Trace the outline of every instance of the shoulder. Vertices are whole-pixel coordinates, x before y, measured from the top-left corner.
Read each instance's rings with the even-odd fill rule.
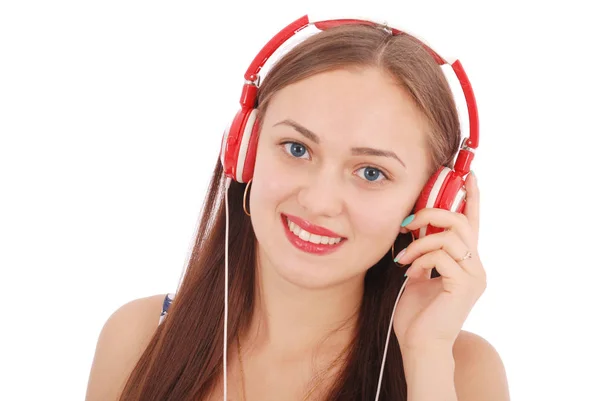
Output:
[[[467,401],[472,400],[509,401],[508,385],[504,365],[498,352],[487,340],[476,334],[462,330],[456,340],[453,349],[453,354],[455,362],[455,383],[458,399]]]
[[[120,307],[112,313],[102,327],[97,343],[87,388],[86,401],[103,400],[117,400],[128,377],[153,335],[158,325],[166,294],[159,294],[130,301]]]

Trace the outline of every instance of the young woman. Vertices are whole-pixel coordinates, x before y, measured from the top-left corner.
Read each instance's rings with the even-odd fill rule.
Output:
[[[228,399],[239,401],[292,400],[374,400],[412,400],[508,401],[508,385],[501,359],[492,346],[478,335],[460,330],[471,309],[486,287],[486,275],[478,254],[479,194],[474,174],[456,168],[454,159],[461,145],[461,132],[454,96],[437,58],[416,38],[376,24],[344,22],[320,24],[323,31],[305,40],[281,57],[260,84],[253,73],[247,76],[242,102],[250,103],[251,114],[244,107],[225,138],[206,201],[196,241],[184,279],[175,295],[159,295],[130,302],[117,310],[106,322],[99,339],[88,386],[87,400],[223,400],[225,387]],[[436,174],[445,173],[454,168],[466,201],[444,208],[425,202],[424,194],[436,190]],[[252,134],[250,141],[241,145],[246,159],[231,150],[231,137],[241,130]],[[225,303],[228,307],[226,362],[224,347]],[[294,32],[309,21],[302,18],[286,28]],[[281,34],[266,46],[269,53],[280,44]],[[228,299],[224,294],[225,261],[228,267]],[[381,384],[378,378],[386,354]],[[390,318],[394,323],[388,345]]]

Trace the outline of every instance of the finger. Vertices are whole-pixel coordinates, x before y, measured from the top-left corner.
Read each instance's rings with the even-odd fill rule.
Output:
[[[480,193],[475,174],[471,171],[466,180],[465,185],[467,193],[466,196],[465,216],[466,216],[475,234],[476,239],[479,233],[480,215]]]
[[[454,231],[444,231],[444,232],[428,235],[413,242],[404,250],[399,253],[400,258],[395,258],[395,262],[405,265],[412,263],[417,258],[429,252],[432,252],[438,250],[443,250],[455,260],[457,261],[466,255],[469,250],[465,243],[461,239]]]
[[[416,230],[427,225],[454,231],[470,249],[476,249],[476,243],[474,240],[474,233],[466,216],[461,213],[451,212],[447,210],[438,208],[424,208],[416,213],[412,219],[412,222],[410,216],[405,220],[410,222],[402,226],[411,230]]]
[[[434,267],[443,278],[459,279],[467,274],[449,254],[442,250],[438,250],[423,255],[415,260],[407,271],[406,276],[412,279],[414,278],[421,277],[424,273],[427,277],[431,277],[431,272]]]
[[[399,231],[400,233],[405,234],[409,233],[410,231],[410,230],[404,227],[401,227]]]

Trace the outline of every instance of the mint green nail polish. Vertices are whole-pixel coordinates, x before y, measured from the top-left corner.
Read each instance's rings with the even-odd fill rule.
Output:
[[[412,214],[405,218],[401,225],[401,227],[404,227],[409,224],[414,220],[415,215],[413,214]]]

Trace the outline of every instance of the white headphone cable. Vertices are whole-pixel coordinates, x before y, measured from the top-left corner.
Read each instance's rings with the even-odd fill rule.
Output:
[[[225,203],[226,217],[225,250],[225,283],[224,292],[225,290],[224,299],[224,315],[223,360],[223,376],[224,396],[223,400],[227,401],[227,340],[228,318],[228,259],[229,217],[228,192],[232,179],[227,176],[225,184]]]
[[[407,276],[400,290],[396,299],[389,325],[388,330],[385,348],[384,349],[383,359],[381,364],[380,373],[375,401],[378,401],[382,382],[384,369],[391,331],[396,310],[397,305],[401,295],[402,294],[409,279]]]

